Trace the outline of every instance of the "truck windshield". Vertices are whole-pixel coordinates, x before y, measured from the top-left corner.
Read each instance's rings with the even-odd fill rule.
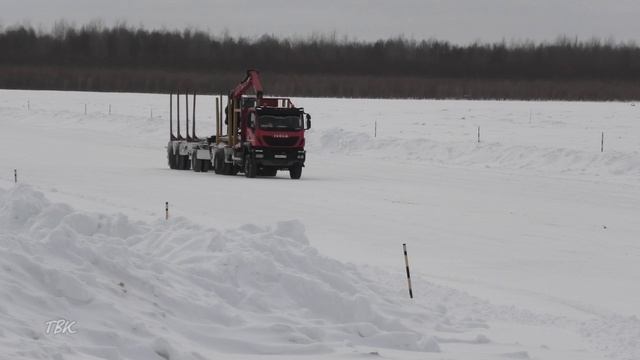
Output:
[[[259,117],[258,122],[260,129],[267,130],[279,130],[292,131],[301,130],[303,127],[302,123],[302,119],[300,116],[292,115],[283,116],[267,115],[263,115]]]

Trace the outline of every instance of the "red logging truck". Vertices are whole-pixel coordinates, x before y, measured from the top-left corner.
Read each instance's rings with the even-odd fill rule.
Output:
[[[216,98],[216,134],[203,139],[197,137],[195,133],[195,92],[193,96],[192,134],[189,134],[188,108],[186,123],[186,137],[182,137],[180,130],[179,105],[180,98],[178,93],[176,136],[173,132],[173,94],[170,99],[170,140],[167,147],[168,164],[171,169],[190,170],[203,173],[212,168],[216,174],[235,175],[240,172],[251,178],[258,176],[275,176],[278,170],[288,170],[291,179],[300,179],[305,160],[305,131],[311,127],[311,117],[303,109],[295,106],[289,98],[273,97],[264,97],[258,71],[248,69],[246,78],[229,93],[226,107],[222,109],[222,97]],[[188,98],[184,101],[188,107]]]

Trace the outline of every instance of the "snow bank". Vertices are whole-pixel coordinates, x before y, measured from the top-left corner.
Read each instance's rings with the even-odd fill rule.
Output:
[[[635,177],[640,176],[640,152],[622,152],[608,151],[604,153],[561,148],[549,148],[526,145],[505,145],[500,143],[446,142],[440,142],[425,138],[413,138],[405,139],[388,137],[375,139],[366,133],[347,131],[340,128],[332,128],[313,135],[316,141],[310,141],[315,151],[352,154],[362,153],[375,154],[381,158],[398,161],[409,160],[434,162],[449,165],[490,167],[519,170],[532,170],[551,173],[591,175],[611,175]]]
[[[441,309],[432,310],[410,303],[405,294],[377,283],[354,266],[324,257],[308,244],[303,224],[296,221],[282,222],[273,227],[246,226],[224,231],[203,228],[181,218],[150,224],[130,221],[122,215],[107,215],[79,212],[66,205],[49,202],[42,194],[23,184],[7,191],[0,190],[0,317],[4,326],[0,333],[0,353],[11,359],[61,358],[154,359],[200,359],[214,353],[281,354],[314,354],[330,352],[339,346],[368,346],[428,352],[439,351],[438,342],[428,333],[440,316]],[[76,321],[74,335],[45,334],[45,322],[58,319]]]

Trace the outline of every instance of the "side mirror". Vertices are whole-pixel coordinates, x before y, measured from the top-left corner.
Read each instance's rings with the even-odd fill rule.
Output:
[[[310,114],[306,114],[306,126],[305,130],[307,130],[311,128],[311,118]]]

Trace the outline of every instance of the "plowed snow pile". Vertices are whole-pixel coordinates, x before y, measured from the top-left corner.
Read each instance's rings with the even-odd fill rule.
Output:
[[[640,153],[636,151],[609,151],[605,153],[558,147],[544,147],[533,145],[509,145],[499,142],[483,143],[475,143],[467,141],[443,142],[425,138],[404,139],[391,137],[376,139],[365,133],[349,131],[339,128],[334,128],[322,132],[315,147],[315,151],[327,151],[335,153],[377,155],[390,161],[399,160],[426,161],[449,165],[506,169],[513,170],[530,170],[543,173],[558,174],[609,176],[623,176],[635,180],[640,174]]]
[[[0,190],[0,242],[2,271],[0,281],[0,318],[4,328],[0,332],[0,346],[10,359],[74,358],[200,359],[213,352],[290,354],[331,352],[334,347],[363,345],[428,352],[440,351],[437,342],[424,330],[432,327],[440,312],[409,304],[397,290],[378,285],[355,267],[325,257],[309,246],[303,225],[297,221],[281,222],[271,229],[249,225],[226,231],[206,229],[179,218],[152,224],[131,222],[122,215],[104,215],[79,212],[66,205],[51,203],[40,193],[27,186],[18,186],[8,191]],[[72,341],[66,336],[44,335],[45,322],[56,318],[77,321]]]

